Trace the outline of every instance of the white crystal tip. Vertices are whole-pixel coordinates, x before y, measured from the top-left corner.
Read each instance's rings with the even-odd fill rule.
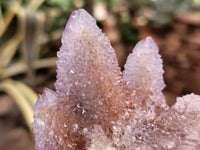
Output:
[[[152,37],[149,36],[140,41],[136,44],[135,49],[139,48],[140,46],[140,50],[142,46],[143,47],[150,49],[153,49],[157,51],[158,51],[158,48],[155,42]]]
[[[73,11],[67,22],[66,26],[65,27],[65,31],[64,29],[63,36],[62,35],[63,39],[67,34],[70,34],[67,32],[73,31],[73,35],[75,32],[75,31],[79,32],[85,28],[86,27],[92,25],[96,25],[96,21],[86,10],[82,9],[78,9],[78,10]]]

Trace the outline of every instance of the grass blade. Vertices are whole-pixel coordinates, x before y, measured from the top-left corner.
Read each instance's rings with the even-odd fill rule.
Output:
[[[22,95],[22,91],[20,91],[16,85],[16,83],[10,80],[5,80],[0,83],[0,90],[5,92],[11,96],[14,100],[20,109],[29,128],[31,132],[32,128],[33,116],[33,106],[29,106],[31,105],[29,104],[27,99],[24,95],[23,93]],[[23,91],[24,92],[27,90]],[[34,97],[35,99],[35,96]]]

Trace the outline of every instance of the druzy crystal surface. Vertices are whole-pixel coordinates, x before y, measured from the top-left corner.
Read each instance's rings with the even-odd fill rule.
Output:
[[[95,20],[83,8],[73,12],[65,28],[62,38],[62,45],[58,53],[57,70],[57,80],[55,84],[56,92],[46,88],[41,96],[39,95],[34,111],[33,131],[37,150],[79,150],[83,149],[92,150],[153,150],[157,149],[170,150],[196,150],[200,149],[200,96],[192,94],[177,98],[176,104],[171,107],[167,106],[162,91],[165,86],[163,79],[162,61],[158,52],[158,48],[152,38],[148,37],[139,42],[128,57],[124,72],[120,71],[114,51],[108,39],[97,26]]]

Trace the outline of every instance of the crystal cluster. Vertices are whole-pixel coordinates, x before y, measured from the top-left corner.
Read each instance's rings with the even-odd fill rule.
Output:
[[[120,71],[114,51],[108,39],[97,26],[95,19],[88,14],[85,10],[80,9],[73,12],[67,24],[62,37],[62,45],[58,53],[57,70],[57,80],[55,84],[56,90],[55,92],[49,89],[45,89],[43,94],[39,96],[34,111],[34,116],[33,129],[37,150],[54,150],[58,149],[67,150],[79,150],[83,149],[92,150],[153,150],[157,149],[170,150],[196,150],[200,149],[200,96],[192,94],[177,98],[176,104],[171,107],[167,106],[162,91],[165,86],[163,79],[162,61],[158,52],[158,48],[151,37],[147,37],[138,43],[129,56],[123,73]]]

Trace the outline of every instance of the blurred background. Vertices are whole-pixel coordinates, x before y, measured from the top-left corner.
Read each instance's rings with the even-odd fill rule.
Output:
[[[152,36],[159,47],[164,62],[165,78],[166,87],[164,91],[168,104],[173,106],[176,97],[190,93],[200,94],[200,0],[105,0],[1,0],[0,3],[0,150],[34,150],[34,141],[32,136],[31,125],[34,105],[38,94],[46,87],[54,89],[54,83],[56,79],[56,53],[61,45],[61,36],[68,18],[74,9],[83,8],[85,9],[96,18],[98,25],[109,38],[116,52],[119,63],[122,70],[127,56],[132,50],[137,41],[147,36]]]

